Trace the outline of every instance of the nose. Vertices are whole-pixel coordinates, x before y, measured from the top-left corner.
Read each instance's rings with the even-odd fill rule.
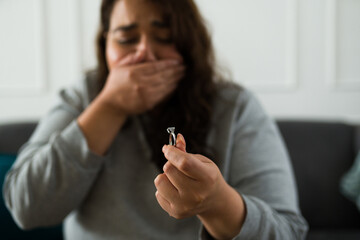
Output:
[[[148,62],[157,60],[156,53],[155,55],[155,50],[153,45],[147,36],[142,36],[137,46],[136,51],[135,61],[139,63],[144,62]]]

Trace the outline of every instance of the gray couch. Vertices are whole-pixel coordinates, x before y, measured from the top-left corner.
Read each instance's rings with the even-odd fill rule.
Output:
[[[360,126],[356,126],[340,123],[279,121],[278,124],[289,151],[291,158],[297,182],[301,209],[310,226],[310,231],[308,237],[309,240],[336,240],[340,239],[345,240],[360,240],[360,214],[355,205],[340,194],[339,187],[339,182],[344,173],[349,170],[355,159],[357,152],[360,148]]]
[[[278,121],[278,125],[289,151],[291,157],[298,186],[300,205],[303,214],[310,226],[310,231],[307,239],[312,240],[318,240],[322,239],[330,240],[334,239],[351,240],[360,240],[360,214],[354,204],[342,196],[339,191],[339,181],[341,177],[351,166],[355,158],[356,153],[360,148],[360,127],[352,125],[340,123],[334,123],[302,121]],[[29,137],[36,126],[35,122],[24,123],[4,124],[0,125],[0,153],[12,154],[16,154],[19,148]],[[58,229],[52,230],[53,238],[61,239],[61,231]],[[27,239],[31,239],[31,233],[28,233]],[[0,238],[5,235],[0,234]]]

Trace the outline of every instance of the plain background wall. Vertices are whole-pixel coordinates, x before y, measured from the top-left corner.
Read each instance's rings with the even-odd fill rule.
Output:
[[[212,33],[219,63],[231,71],[233,80],[251,89],[258,97],[269,114],[276,118],[299,119],[313,119],[335,121],[347,121],[360,123],[360,0],[223,0],[196,0],[206,19]],[[17,121],[32,119],[38,119],[48,111],[55,99],[60,88],[68,86],[80,80],[83,71],[96,66],[94,44],[95,33],[98,25],[100,0],[0,0],[0,122]]]

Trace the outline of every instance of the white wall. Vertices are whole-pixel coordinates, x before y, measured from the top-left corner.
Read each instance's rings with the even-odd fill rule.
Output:
[[[196,0],[209,23],[220,63],[232,71],[233,79],[253,90],[271,115],[278,118],[315,119],[360,122],[360,0],[228,0],[224,1],[208,0]],[[49,109],[59,88],[70,85],[81,77],[82,71],[95,66],[94,38],[98,22],[98,11],[100,0],[0,0],[0,87],[0,122],[38,119]]]

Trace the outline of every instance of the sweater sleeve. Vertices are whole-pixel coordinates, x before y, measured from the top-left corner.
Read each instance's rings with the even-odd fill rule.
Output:
[[[238,97],[238,107],[234,114],[234,123],[231,131],[232,135],[232,144],[229,165],[229,183],[237,190],[244,200],[247,212],[245,220],[239,235],[235,239],[304,239],[307,231],[307,224],[300,212],[298,205],[297,193],[295,181],[289,157],[280,134],[274,122],[267,115],[255,97],[250,92],[246,91]]]
[[[305,239],[308,227],[299,210],[296,186],[288,154],[280,134],[274,122],[265,112],[256,98],[248,90],[242,89],[237,91],[233,90],[226,90],[222,101],[218,108],[219,115],[216,119],[216,132],[211,138],[210,144],[214,144],[222,160],[219,165],[226,181],[242,196],[246,210],[246,217],[239,234],[234,239],[278,240],[289,239]],[[213,239],[203,226],[199,239],[206,240]]]
[[[55,106],[40,122],[29,141],[20,150],[17,160],[7,174],[3,188],[3,193],[6,205],[18,225],[23,229],[27,229],[58,224],[73,210],[77,208],[86,197],[106,157],[97,156],[90,151],[85,138],[77,123],[76,117],[83,111],[86,100],[86,86],[80,88],[60,91],[60,100]]]

